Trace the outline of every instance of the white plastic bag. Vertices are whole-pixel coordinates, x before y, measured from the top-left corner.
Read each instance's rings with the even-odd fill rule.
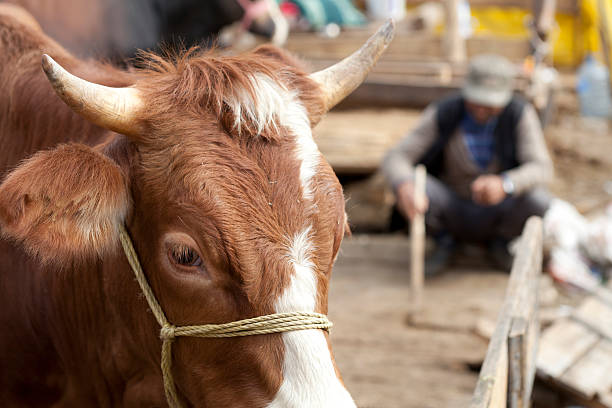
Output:
[[[598,217],[589,223],[586,234],[582,243],[583,249],[590,259],[591,259],[602,267],[607,267],[612,265],[612,205],[607,208],[607,209],[604,215]]]
[[[554,248],[562,248],[568,250],[577,251],[587,235],[589,224],[586,218],[581,215],[572,205],[560,199],[554,198],[550,206],[543,219],[544,229],[544,245],[546,249],[550,251]]]

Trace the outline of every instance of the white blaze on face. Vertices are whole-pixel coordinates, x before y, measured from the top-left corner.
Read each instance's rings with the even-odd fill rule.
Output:
[[[267,408],[320,408],[324,407],[345,408],[355,407],[353,400],[336,375],[335,369],[324,333],[320,330],[302,330],[282,334],[285,348],[283,367],[283,381],[273,401],[269,404]],[[255,123],[258,129],[262,129],[275,120],[294,135],[296,143],[296,157],[300,163],[300,180],[303,192],[301,199],[309,202],[313,200],[312,178],[315,174],[321,156],[312,136],[310,123],[306,110],[299,100],[295,92],[287,90],[267,76],[257,75],[253,79],[257,103],[249,102],[250,97],[247,93],[242,94],[239,101],[229,101],[235,113],[240,112]],[[311,260],[312,253],[315,249],[312,242],[311,231],[312,226],[308,225],[302,231],[291,237],[287,237],[287,258],[293,270],[290,284],[276,302],[275,307],[277,313],[297,311],[315,311],[318,290],[314,264]]]
[[[268,407],[273,408],[301,407],[306,408],[336,407],[341,408],[356,407],[348,392],[337,378],[326,339],[322,331],[318,330],[305,330],[283,333],[283,337],[285,348],[283,371],[283,382],[275,398]],[[317,292],[317,282],[314,270],[315,266],[310,259],[313,248],[311,237],[311,227],[309,226],[290,240],[288,259],[295,271],[290,284],[276,303],[276,313],[295,311],[315,311]]]

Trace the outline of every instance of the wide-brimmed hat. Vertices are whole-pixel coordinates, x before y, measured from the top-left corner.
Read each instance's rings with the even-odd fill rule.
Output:
[[[514,87],[514,81],[516,74],[516,69],[507,59],[501,56],[492,55],[482,55],[474,57],[470,62],[467,78],[462,90],[463,97],[470,102],[493,107],[503,107],[509,102],[512,96]]]

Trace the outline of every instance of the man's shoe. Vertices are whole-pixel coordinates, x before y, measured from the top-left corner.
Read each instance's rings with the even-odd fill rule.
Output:
[[[508,249],[508,241],[501,239],[495,239],[488,245],[488,254],[490,258],[496,267],[508,273],[511,271],[514,258],[510,253]]]
[[[426,257],[425,264],[425,276],[430,277],[437,275],[445,269],[449,264],[456,247],[454,239],[448,234],[436,239],[436,245],[432,253]]]

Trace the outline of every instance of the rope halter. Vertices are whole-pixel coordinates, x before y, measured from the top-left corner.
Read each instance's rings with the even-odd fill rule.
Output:
[[[161,364],[165,394],[170,408],[182,408],[176,389],[171,370],[172,360],[171,347],[172,343],[177,337],[184,336],[208,338],[236,337],[254,335],[277,333],[300,330],[319,329],[327,330],[333,326],[325,315],[312,312],[293,312],[272,314],[221,324],[211,324],[188,326],[173,326],[167,319],[149,284],[143,271],[131,240],[128,233],[122,224],[119,231],[121,243],[126,256],[149,306],[161,328],[159,336],[162,341]]]

